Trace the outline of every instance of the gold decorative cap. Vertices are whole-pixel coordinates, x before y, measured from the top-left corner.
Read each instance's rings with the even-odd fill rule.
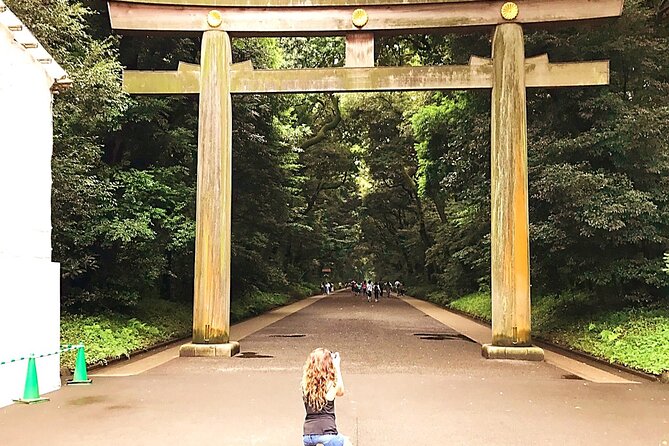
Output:
[[[220,11],[216,10],[213,10],[208,13],[207,18],[207,22],[209,26],[214,28],[219,27],[222,23],[222,15]]]
[[[516,3],[512,2],[507,2],[502,6],[501,10],[501,14],[503,18],[507,20],[511,20],[515,19],[518,15],[519,11],[519,9]]]
[[[357,9],[353,11],[352,18],[352,22],[356,27],[361,28],[367,24],[368,20],[368,16],[365,10],[363,9]]]

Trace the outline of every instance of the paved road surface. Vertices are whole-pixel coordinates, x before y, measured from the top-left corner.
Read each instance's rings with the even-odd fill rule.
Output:
[[[241,340],[243,355],[230,359],[178,358],[133,377],[97,377],[91,387],[68,387],[50,395],[52,402],[29,406],[12,406],[0,410],[0,445],[88,445],[237,445],[300,446],[303,411],[299,389],[302,363],[312,349],[321,345],[340,352],[347,395],[337,400],[337,419],[340,430],[358,446],[415,445],[665,445],[669,438],[669,386],[656,383],[626,384],[598,384],[579,379],[547,363],[484,360],[479,345],[398,299],[385,299],[374,305],[343,292],[321,300]]]

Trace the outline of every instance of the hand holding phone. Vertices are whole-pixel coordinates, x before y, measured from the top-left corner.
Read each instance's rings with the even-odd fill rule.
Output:
[[[335,367],[339,367],[341,360],[341,356],[340,358],[339,352],[332,352],[331,355],[333,363]]]

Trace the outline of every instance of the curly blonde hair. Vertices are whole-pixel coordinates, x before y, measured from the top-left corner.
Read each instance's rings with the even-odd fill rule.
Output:
[[[336,384],[336,373],[330,351],[324,348],[317,348],[311,352],[304,365],[303,374],[301,384],[303,398],[309,406],[317,411],[322,410],[326,403],[326,395],[329,386]]]

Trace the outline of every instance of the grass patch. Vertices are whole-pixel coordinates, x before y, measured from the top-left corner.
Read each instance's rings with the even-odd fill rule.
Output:
[[[61,344],[72,344],[83,343],[85,347],[87,365],[106,364],[111,360],[122,358],[129,358],[132,353],[154,346],[163,342],[189,337],[192,332],[192,306],[161,300],[142,300],[132,310],[132,314],[124,314],[108,312],[95,315],[81,315],[64,313],[61,317]],[[263,313],[277,307],[314,294],[319,290],[318,286],[306,283],[292,285],[279,293],[256,292],[231,302],[231,324]],[[66,352],[61,355],[61,365],[73,371],[75,363],[75,352]]]
[[[407,294],[421,299],[429,301],[441,306],[448,306],[452,300],[443,290],[443,289],[435,285],[410,285],[407,289]]]
[[[307,283],[292,284],[292,285],[278,293],[256,291],[231,302],[231,323],[239,322],[243,320],[266,312],[277,307],[286,305],[294,301],[316,294],[320,291],[320,286]]]
[[[127,357],[135,351],[147,348],[162,342],[189,336],[192,329],[192,308],[187,305],[160,300],[146,300],[140,302],[131,315],[115,313],[107,313],[96,315],[78,315],[64,313],[61,317],[61,344],[83,343],[85,347],[87,364],[105,364],[110,360]],[[61,365],[73,370],[75,362],[75,352],[68,352],[61,355]]]
[[[534,298],[532,304],[532,318],[533,332],[536,336],[564,346],[591,354],[612,363],[617,363],[649,373],[658,374],[669,369],[669,304],[659,305],[653,307],[616,310],[603,310],[596,307],[586,294],[565,293],[560,295],[551,295]],[[491,301],[489,293],[474,293],[454,300],[447,305],[441,304],[487,321],[491,321]],[[428,300],[440,304],[438,300],[428,295]]]
[[[491,299],[489,293],[474,293],[453,301],[450,303],[449,307],[463,312],[484,320],[487,321],[492,321]]]
[[[300,299],[315,295],[320,293],[320,285],[304,282],[303,282],[301,283],[296,283],[289,286],[286,292],[289,296],[295,299]]]
[[[588,319],[577,320],[563,326],[556,327],[549,331],[538,326],[539,335],[560,344],[566,345],[572,348],[590,353],[603,359],[647,372],[657,374],[669,370],[669,308],[656,308],[633,309],[610,312],[601,312]]]
[[[293,300],[288,294],[280,293],[271,293],[258,291],[244,297],[231,303],[231,323],[235,323],[240,321],[266,312],[274,308],[288,304]]]
[[[426,300],[430,300],[428,296],[440,290],[436,285],[433,285],[411,285],[407,286],[407,294],[414,297]]]

